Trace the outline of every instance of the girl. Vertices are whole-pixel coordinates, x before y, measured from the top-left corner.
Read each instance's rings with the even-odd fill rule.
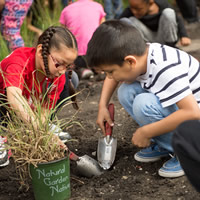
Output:
[[[65,73],[72,65],[77,56],[77,45],[76,40],[72,33],[67,28],[56,26],[54,27],[49,27],[38,39],[37,47],[35,48],[22,47],[17,49],[0,63],[1,64],[0,71],[1,69],[0,80],[0,93],[6,96],[5,102],[6,100],[13,110],[17,111],[17,114],[23,121],[31,123],[37,128],[38,124],[36,118],[33,113],[30,113],[30,109],[27,109],[27,106],[34,110],[33,96],[42,101],[43,97],[47,92],[46,99],[47,99],[43,105],[44,112],[43,120],[45,120],[45,115],[50,109],[55,107],[56,103],[69,96],[69,81]],[[5,111],[2,107],[0,115],[1,119],[5,116]],[[3,144],[1,137],[0,139],[0,145]],[[62,144],[64,144],[60,141],[58,142]]]

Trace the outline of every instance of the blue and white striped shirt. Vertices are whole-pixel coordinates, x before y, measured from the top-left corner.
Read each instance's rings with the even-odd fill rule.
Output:
[[[139,76],[137,79],[140,83],[143,88],[148,91],[155,94],[159,99],[163,107],[166,107],[174,104],[181,100],[190,94],[193,94],[200,108],[200,65],[199,61],[190,55],[178,49],[156,43],[150,43],[149,46],[149,50],[147,64],[147,72],[143,75]]]

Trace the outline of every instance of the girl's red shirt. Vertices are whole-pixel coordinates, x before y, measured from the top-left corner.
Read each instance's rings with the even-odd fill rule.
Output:
[[[36,48],[22,47],[12,52],[11,54],[1,61],[0,66],[0,93],[5,94],[5,88],[10,86],[14,86],[20,88],[24,97],[26,98],[30,106],[34,108],[33,102],[35,97],[41,101],[42,101],[42,86],[46,78],[46,85],[46,89],[48,96],[48,103],[46,103],[46,107],[50,109],[54,107],[64,87],[65,81],[65,74],[62,75],[53,79],[50,79],[46,77],[42,82],[37,81],[36,76],[35,58]]]

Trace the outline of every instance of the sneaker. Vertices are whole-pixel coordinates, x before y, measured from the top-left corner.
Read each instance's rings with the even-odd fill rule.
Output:
[[[147,148],[141,150],[134,155],[135,160],[139,161],[140,162],[153,162],[158,160],[163,157],[165,157],[169,155],[169,151],[165,150],[161,148],[156,144],[153,144]]]
[[[81,79],[88,79],[94,76],[94,74],[92,70],[86,68],[82,70],[81,75]]]
[[[3,167],[8,165],[9,164],[9,160],[11,152],[9,149],[9,151],[5,149],[5,145],[3,145],[7,142],[7,138],[5,137],[0,136],[0,167]]]
[[[67,132],[63,132],[61,128],[54,124],[49,124],[50,126],[50,131],[54,133],[53,134],[57,135],[60,139],[60,141],[61,139],[63,143],[65,143],[69,140],[72,139],[71,135]]]
[[[172,158],[163,164],[163,166],[159,169],[158,174],[163,177],[170,178],[174,178],[182,176],[185,174],[181,166],[179,161],[176,156],[172,156]]]

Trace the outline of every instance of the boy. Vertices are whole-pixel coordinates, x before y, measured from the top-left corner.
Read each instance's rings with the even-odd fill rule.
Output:
[[[126,20],[139,30],[142,34],[144,39],[148,42],[156,42],[169,45],[170,46],[175,46],[178,40],[180,39],[180,45],[185,46],[190,45],[191,41],[187,34],[182,18],[175,14],[175,10],[171,8],[167,0],[129,0],[129,7],[125,9],[121,16],[122,20]]]
[[[96,30],[88,45],[87,56],[89,66],[94,68],[97,71],[104,71],[107,75],[102,90],[99,106],[99,110],[97,123],[104,132],[104,120],[108,121],[109,124],[113,126],[113,122],[110,118],[107,106],[111,97],[119,82],[122,82],[118,90],[118,97],[121,104],[131,116],[140,126],[134,133],[132,139],[133,145],[145,148],[136,153],[134,157],[138,162],[150,162],[158,160],[162,157],[170,155],[172,156],[158,171],[160,176],[165,177],[178,177],[185,174],[176,156],[173,156],[173,149],[171,144],[173,131],[182,121],[193,119],[200,119],[200,68],[199,63],[196,59],[184,52],[174,48],[156,43],[146,44],[137,29],[130,25],[121,21],[112,20],[104,23]],[[152,145],[149,144],[153,141]]]

